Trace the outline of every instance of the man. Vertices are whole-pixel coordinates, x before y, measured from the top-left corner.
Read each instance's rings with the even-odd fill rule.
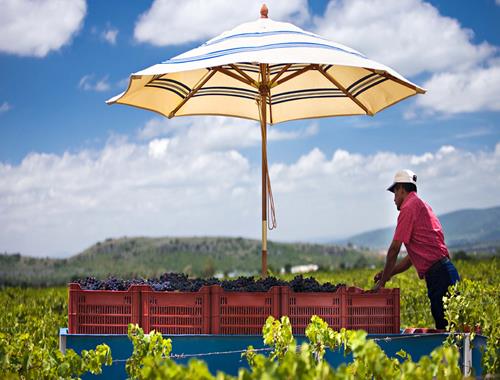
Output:
[[[374,278],[376,285],[372,290],[376,291],[384,286],[391,277],[408,269],[413,265],[416,269],[420,279],[425,278],[431,305],[431,310],[437,329],[446,329],[447,322],[444,317],[443,297],[447,292],[449,286],[455,284],[459,279],[458,272],[450,260],[449,253],[444,241],[444,237],[441,225],[430,206],[417,196],[416,174],[409,170],[401,170],[396,173],[392,184],[387,190],[394,193],[394,201],[399,212],[396,230],[387,254],[384,270],[376,274]],[[396,264],[397,257],[404,242],[408,255]]]

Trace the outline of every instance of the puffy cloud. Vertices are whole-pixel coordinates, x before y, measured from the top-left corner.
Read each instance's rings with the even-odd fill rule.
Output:
[[[111,26],[107,26],[107,28],[101,33],[101,37],[106,41],[112,45],[115,45],[119,31],[119,30]]]
[[[420,155],[400,154],[389,152],[380,152],[373,155],[364,155],[338,150],[330,157],[316,148],[290,165],[276,164],[271,166],[271,176],[275,201],[277,205],[278,231],[274,234],[284,239],[304,239],[309,237],[346,236],[366,230],[395,224],[397,213],[393,203],[393,195],[385,190],[391,183],[395,172],[403,168],[409,168],[417,173],[419,180],[419,194],[425,200],[439,213],[465,208],[488,207],[500,204],[500,196],[494,192],[484,192],[484,189],[500,181],[500,142],[493,151],[486,152],[482,151],[474,152],[460,150],[452,146],[444,146],[435,152],[426,152]]]
[[[179,2],[174,0],[155,0],[149,9],[139,17],[134,30],[134,36],[137,41],[148,43],[158,46],[176,45],[208,39],[236,26],[241,23],[259,18],[262,1],[258,0],[234,0],[230,3],[223,0],[200,1],[192,0]],[[293,21],[300,24],[309,18],[307,0],[270,0],[265,2],[269,9],[269,17],[282,21]]]
[[[42,0],[38,1],[20,0],[0,0],[0,52],[25,56],[45,57],[50,51],[57,51],[63,46],[69,43],[82,26],[87,9],[85,0],[75,0],[71,1],[61,0]]]
[[[216,150],[257,146],[261,144],[261,136],[260,127],[257,122],[243,119],[222,117],[200,117],[182,117],[169,120],[164,118],[154,118],[148,121],[144,127],[138,131],[138,137],[143,140],[148,140],[156,137],[176,135],[169,142],[170,149],[188,149],[192,151],[205,150]],[[277,126],[268,126],[268,141],[289,140],[315,135],[318,131],[318,125],[313,123],[307,127],[297,130],[290,130]]]
[[[151,157],[160,158],[164,157],[166,155],[168,146],[171,140],[163,138],[165,139],[155,139],[149,142],[149,154]]]
[[[0,106],[0,114],[7,112],[12,109],[12,106],[6,101],[4,101]]]
[[[160,140],[157,144],[136,145],[117,140],[98,152],[84,151],[75,154],[65,153],[61,155],[31,153],[17,166],[0,163],[0,226],[0,249],[36,255],[75,253],[98,240],[111,236],[140,234],[152,235],[178,234],[190,231],[204,231],[202,226],[212,225],[216,218],[232,220],[226,213],[230,210],[235,211],[240,208],[231,203],[231,192],[238,188],[246,189],[250,186],[249,176],[253,177],[248,161],[236,151],[207,152],[194,155],[187,151],[183,154],[170,154]],[[25,239],[27,232],[33,239]],[[258,203],[251,205],[257,210]]]
[[[485,111],[500,111],[500,61],[496,60],[486,67],[473,67],[469,69],[461,71],[455,71],[435,74],[422,85],[428,89],[427,95],[417,97],[417,105],[431,113],[452,114]]]
[[[418,0],[402,0],[396,1],[374,0],[330,0],[323,15],[315,18],[315,31],[321,35],[361,51],[370,58],[390,66],[405,75],[410,76],[425,72],[439,72],[459,67],[468,68],[473,66],[494,54],[497,49],[486,42],[479,44],[473,44],[474,34],[472,30],[462,27],[456,19],[444,16],[431,4]]]
[[[85,91],[89,91],[104,92],[110,90],[111,86],[108,80],[108,76],[105,76],[100,79],[95,79],[95,74],[87,74],[82,77],[79,82],[78,87]]]
[[[123,139],[115,139],[99,151],[84,151],[59,155],[35,153],[29,155],[18,165],[0,164],[0,250],[36,255],[75,253],[100,240],[113,236],[207,235],[260,236],[260,164],[253,165],[238,151],[230,149],[200,149],[194,152],[184,146],[171,147],[174,136],[167,138],[158,138],[146,143],[130,143]],[[330,236],[343,236],[394,223],[397,215],[390,193],[385,190],[392,180],[395,170],[408,167],[419,175],[419,193],[439,213],[461,208],[493,206],[500,203],[498,192],[485,192],[484,188],[500,182],[500,142],[493,151],[464,151],[451,146],[444,146],[438,150],[417,155],[407,155],[388,152],[366,155],[340,150],[328,154],[316,148],[291,163],[274,163],[269,167],[277,211],[278,229],[269,233],[269,239],[294,240]]]

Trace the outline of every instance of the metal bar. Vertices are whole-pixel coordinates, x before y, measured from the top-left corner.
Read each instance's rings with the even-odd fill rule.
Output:
[[[269,87],[271,88],[279,77],[289,69],[292,65],[293,64],[287,64],[275,75],[271,81],[270,80]]]
[[[249,82],[253,83],[253,87],[258,87],[258,86],[255,80],[250,76],[243,71],[234,64],[230,64],[231,69],[232,68],[249,81]]]
[[[179,110],[192,96],[196,94],[202,86],[208,82],[217,71],[213,69],[209,70],[211,71],[208,71],[204,78],[201,79],[198,83],[190,92],[174,109],[174,110],[169,113],[168,117],[169,119],[175,116],[175,115]]]
[[[472,354],[470,338],[470,333],[466,333],[465,335],[463,349],[463,375],[466,376],[470,376],[471,374],[472,362]]]
[[[370,111],[344,87],[330,75],[321,67],[317,65],[317,70],[339,89],[348,97],[361,108],[365,111],[365,113],[371,116],[375,114],[371,111]]]
[[[299,75],[303,74],[303,73],[313,69],[315,65],[309,65],[295,72],[296,73],[291,74],[284,78],[276,82],[275,86],[279,85],[289,80],[294,78]]]

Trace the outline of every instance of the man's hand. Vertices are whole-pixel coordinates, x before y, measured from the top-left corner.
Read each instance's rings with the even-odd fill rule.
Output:
[[[386,283],[384,283],[380,280],[378,280],[374,287],[369,291],[372,292],[377,292],[379,289],[384,288],[385,284]]]
[[[383,272],[383,270],[379,272],[374,276],[374,282],[376,283],[381,279]]]
[[[393,272],[402,243],[401,241],[393,240],[389,249],[387,253],[386,262],[384,268],[384,270],[378,273],[374,276],[374,280],[376,284],[371,291],[375,292],[384,287],[385,283],[390,280],[390,279],[394,273]]]

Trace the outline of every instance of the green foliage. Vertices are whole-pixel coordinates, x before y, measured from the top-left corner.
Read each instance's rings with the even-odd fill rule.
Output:
[[[340,379],[344,380],[365,379],[442,379],[457,380],[463,378],[458,365],[459,353],[457,346],[441,347],[433,351],[430,356],[424,356],[417,362],[413,362],[411,358],[403,352],[399,354],[404,360],[390,359],[374,340],[367,340],[365,331],[348,331],[344,329],[338,332],[333,330],[319,317],[313,316],[305,332],[310,343],[304,343],[297,352],[296,342],[291,335],[291,328],[287,317],[283,317],[279,321],[269,317],[263,330],[265,343],[271,345],[274,354],[268,357],[254,352],[250,346],[246,354],[249,359],[250,370],[240,369],[238,379],[246,380],[261,379]],[[351,353],[353,359],[351,363],[341,365],[334,370],[326,361],[322,360],[326,350],[336,350],[343,347],[345,353]],[[288,341],[288,348],[283,346]]]
[[[288,349],[293,341],[292,328],[289,320],[286,316],[281,317],[281,320],[275,320],[273,316],[269,316],[266,321],[263,327],[263,333],[264,343],[274,348],[270,355],[270,359],[273,360],[277,358],[282,358],[286,354]]]
[[[171,339],[165,339],[160,332],[151,331],[149,334],[145,334],[139,326],[130,324],[128,331],[128,335],[133,345],[133,353],[126,363],[126,370],[131,379],[143,380],[150,379],[184,379],[205,380],[214,379],[205,362],[194,359],[189,362],[187,366],[183,366],[175,363],[170,357],[172,346]]]
[[[309,342],[297,348],[288,318],[268,319],[263,329],[264,340],[272,354],[265,356],[250,347],[244,354],[251,369],[241,369],[236,378],[223,373],[211,374],[203,361],[193,359],[185,366],[177,364],[171,357],[172,342],[157,333],[144,334],[137,326],[130,326],[129,335],[135,350],[125,365],[130,377],[137,379],[158,379],[162,378],[183,379],[344,379],[458,379],[462,377],[457,364],[459,354],[454,341],[415,362],[404,352],[400,352],[400,361],[386,356],[374,340],[367,340],[364,331],[334,331],[321,318],[313,317],[305,332]],[[111,365],[111,354],[108,346],[100,345],[94,350],[84,351],[79,355],[69,349],[64,356],[58,349],[58,328],[67,325],[67,288],[38,289],[0,288],[0,302],[2,309],[0,316],[0,378],[44,379],[61,378],[79,378],[84,372],[99,373],[103,365]],[[483,357],[484,371],[496,375],[499,371],[499,312],[500,308],[498,259],[483,261],[470,260],[456,263],[463,280],[450,291],[450,296],[445,299],[450,331],[459,333],[457,340],[463,339],[462,331],[473,331],[479,326],[482,334],[488,336],[488,345]],[[387,287],[401,287],[401,318],[403,326],[433,326],[424,281],[419,281],[413,269],[390,280]],[[372,286],[372,279],[377,270],[361,269],[313,274],[320,280],[359,286],[366,289]],[[332,369],[323,358],[329,350],[340,350],[352,356],[353,362]]]
[[[111,349],[106,345],[98,345],[95,350],[83,350],[79,356],[72,350],[68,350],[65,355],[58,350],[57,332],[59,327],[67,324],[66,289],[49,289],[45,290],[8,288],[0,291],[0,304],[4,307],[0,316],[0,378],[41,379],[67,379],[78,378],[85,373],[99,374],[103,365],[111,365]]]
[[[453,333],[457,333],[457,335],[450,335],[450,342],[464,339],[464,333],[469,332],[471,341],[473,342],[476,332],[479,331],[488,337],[487,345],[482,360],[482,365],[486,372],[492,374],[500,374],[500,316],[499,312],[500,308],[500,292],[498,288],[498,284],[486,284],[483,282],[465,279],[451,288],[449,297],[444,297],[445,309],[445,317],[449,322],[448,330]]]

